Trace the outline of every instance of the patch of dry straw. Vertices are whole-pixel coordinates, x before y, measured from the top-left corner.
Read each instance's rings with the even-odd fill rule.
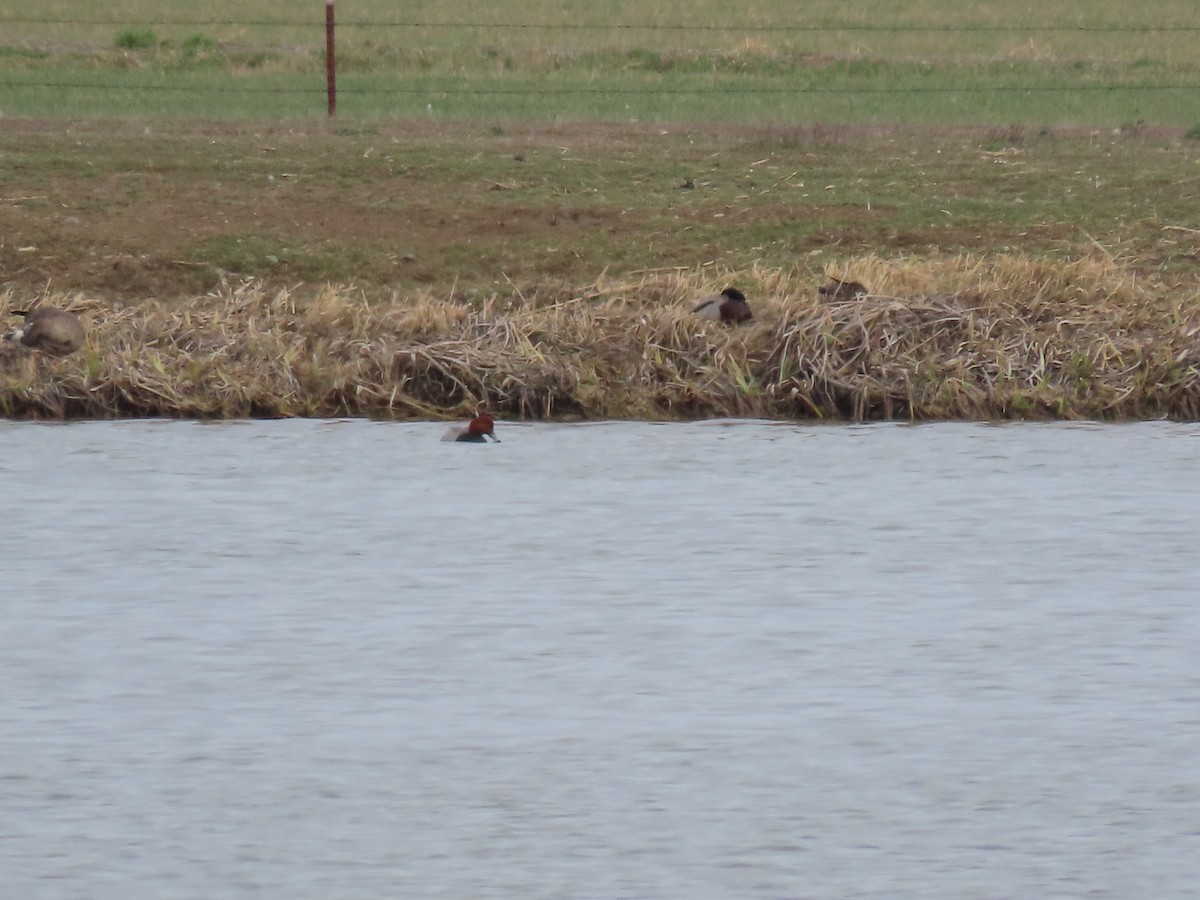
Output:
[[[71,358],[33,363],[26,351],[9,343],[0,348],[0,403],[8,416],[36,418],[318,416],[433,418],[465,414],[481,406],[515,417],[667,419],[724,416],[849,419],[1200,418],[1200,295],[1171,293],[1106,257],[1057,262],[1018,256],[894,260],[871,256],[847,261],[837,275],[862,281],[873,290],[867,298],[830,302],[818,297],[815,283],[775,269],[721,274],[709,269],[652,271],[619,280],[607,277],[581,290],[512,290],[475,306],[433,294],[369,303],[350,286],[272,292],[253,282],[197,298],[185,305],[147,302],[115,310],[83,296],[52,295],[22,300],[0,294],[0,313],[38,301],[75,310],[89,326],[88,350]],[[731,284],[745,290],[755,314],[754,322],[736,329],[689,316],[696,298]]]

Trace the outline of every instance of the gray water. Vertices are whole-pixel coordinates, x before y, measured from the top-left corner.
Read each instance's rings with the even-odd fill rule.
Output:
[[[191,423],[0,424],[0,471],[7,492],[0,515],[0,883],[11,898],[382,898],[1194,897],[1200,880],[1200,487],[1200,427],[1180,424],[845,427],[742,423],[499,426],[500,445],[440,444],[438,425],[294,421],[206,425]]]

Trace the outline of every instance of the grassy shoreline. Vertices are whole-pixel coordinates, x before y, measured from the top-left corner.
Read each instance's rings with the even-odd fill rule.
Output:
[[[873,297],[829,302],[785,271],[762,269],[739,273],[686,270],[648,274],[635,281],[602,280],[577,292],[557,296],[493,298],[480,306],[430,295],[418,299],[372,304],[351,287],[328,286],[309,296],[254,283],[179,303],[146,303],[115,313],[84,297],[49,296],[45,301],[80,311],[91,326],[90,349],[74,358],[51,362],[40,372],[10,346],[1,357],[0,409],[9,417],[34,418],[366,416],[401,420],[459,416],[482,405],[507,418],[666,420],[717,417],[851,420],[1200,418],[1200,292],[1161,291],[1105,256],[1049,262],[1017,256],[893,260],[870,256],[849,261],[843,273],[873,286]],[[738,283],[752,299],[755,321],[737,328],[696,320],[687,313],[694,298],[727,282]]]
[[[1200,302],[1194,192],[1200,146],[1176,129],[905,128],[540,125],[155,122],[132,119],[72,122],[9,120],[0,135],[0,315],[44,301],[80,310],[93,331],[88,352],[36,368],[6,345],[0,360],[0,412],[19,418],[315,416],[446,417],[486,403],[504,416],[661,419],[724,416],[780,418],[1196,418],[1195,322]],[[696,322],[685,313],[698,296],[731,283],[747,292],[756,321],[734,331]],[[822,304],[815,293],[826,271],[861,279],[878,295],[852,304]]]

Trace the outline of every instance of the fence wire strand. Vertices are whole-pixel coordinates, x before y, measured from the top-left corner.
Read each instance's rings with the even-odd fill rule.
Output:
[[[1136,34],[1180,32],[1185,33],[1200,33],[1200,25],[1167,24],[1159,25],[1096,24],[1084,25],[997,24],[993,25],[950,25],[843,23],[766,25],[681,23],[592,23],[480,22],[408,20],[338,20],[338,28],[480,29],[614,31],[622,30],[716,32],[819,32],[1008,33],[1123,33]],[[53,19],[30,17],[0,17],[0,24],[131,27],[135,26],[182,27],[268,27],[298,29],[324,29],[324,21],[315,19],[301,21],[283,20],[147,19],[134,21],[96,18]]]
[[[409,88],[404,87],[370,88],[339,87],[339,95],[464,95],[527,96],[613,95],[638,96],[719,94],[772,95],[903,94],[1045,93],[1093,93],[1111,91],[1200,91],[1200,84],[1162,85],[1111,85],[1041,86],[970,86],[907,88],[885,87],[811,88],[751,87],[730,88],[710,87],[680,88],[573,88],[547,89],[527,88],[513,89],[452,86]],[[110,84],[63,82],[0,81],[0,88],[31,88],[171,92],[265,94],[325,94],[326,87],[287,88],[196,85]]]

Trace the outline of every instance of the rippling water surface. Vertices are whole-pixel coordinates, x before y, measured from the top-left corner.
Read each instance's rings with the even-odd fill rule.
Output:
[[[1200,427],[1176,424],[838,427],[743,423],[500,426],[501,445],[442,445],[439,425],[291,421],[228,424],[96,423],[55,426],[0,422],[2,606],[0,653],[0,873],[12,898],[239,897],[789,898],[794,897],[1193,897],[1200,878]]]

